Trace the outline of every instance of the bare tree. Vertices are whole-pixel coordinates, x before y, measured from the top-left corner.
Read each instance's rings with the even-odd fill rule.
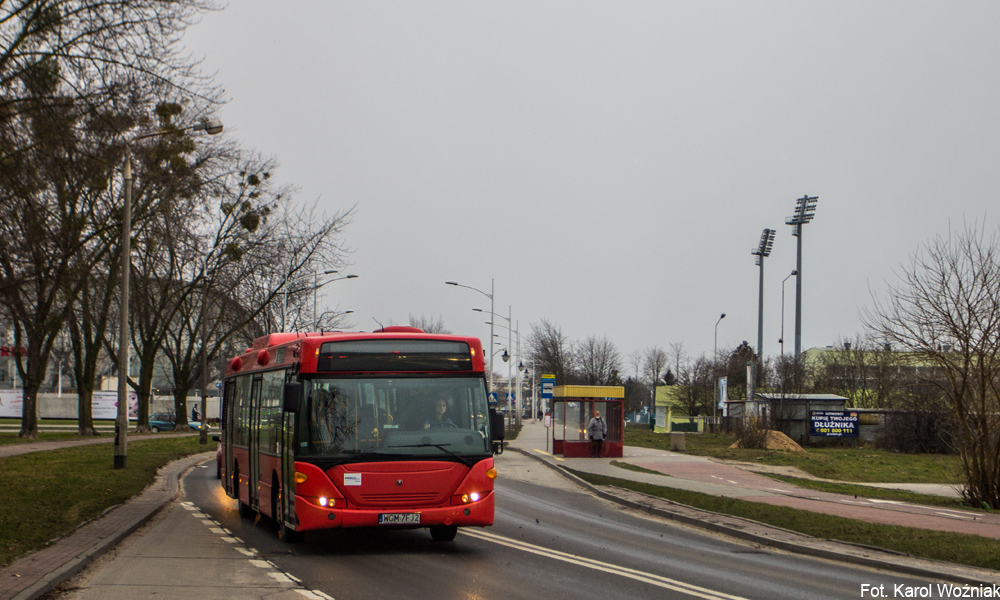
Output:
[[[175,285],[187,292],[177,295],[179,301],[172,313],[170,325],[165,331],[165,349],[172,368],[175,407],[180,427],[187,421],[187,392],[209,376],[203,371],[201,351],[204,347],[204,362],[214,364],[223,351],[229,350],[229,339],[241,337],[244,328],[257,328],[259,316],[270,314],[269,308],[280,302],[282,311],[285,307],[285,292],[294,299],[311,298],[315,290],[313,278],[295,275],[315,273],[325,267],[342,267],[345,252],[339,236],[350,221],[350,210],[329,216],[316,213],[316,206],[300,207],[292,204],[288,188],[274,185],[271,173],[274,165],[254,155],[235,152],[223,173],[208,188],[212,202],[207,203],[200,221],[195,221],[192,260],[177,259],[182,266],[180,272],[193,274]],[[296,281],[308,281],[305,287],[291,292]],[[184,250],[171,251],[177,258],[186,256]],[[244,306],[243,310],[229,310],[233,304]],[[332,317],[326,324],[336,325],[338,318]]]
[[[911,353],[912,359],[936,366],[943,376],[935,383],[946,398],[954,417],[954,442],[961,457],[966,484],[964,495],[972,505],[1000,508],[1000,354],[1000,245],[996,233],[987,239],[985,229],[968,224],[964,230],[924,243],[901,268],[900,281],[890,287],[887,300],[874,299],[874,307],[864,313],[864,324],[878,337]]]
[[[579,369],[579,373],[585,385],[619,385],[621,380],[620,374],[622,366],[621,356],[615,344],[605,336],[600,337],[590,336],[576,346],[576,363]]]
[[[446,328],[443,321],[443,317],[439,316],[436,320],[432,317],[427,317],[423,316],[415,317],[411,314],[409,317],[409,326],[418,328],[427,333],[444,334],[451,334],[452,332]]]
[[[680,401],[687,414],[693,416],[701,414],[711,414],[715,399],[715,366],[714,362],[703,356],[681,369],[677,385],[681,388]]]
[[[819,389],[835,392],[849,398],[852,405],[857,408],[890,408],[893,404],[893,395],[899,391],[902,383],[900,380],[903,361],[900,353],[887,349],[884,343],[880,343],[870,337],[857,335],[853,341],[839,340],[832,349],[822,355],[814,376],[814,386]]]
[[[16,346],[27,348],[27,356],[16,353],[17,369],[24,383],[24,402],[20,437],[37,438],[37,392],[43,382],[53,347],[71,310],[73,300],[80,291],[83,279],[106,249],[98,241],[114,220],[95,199],[107,187],[109,161],[116,153],[89,108],[62,94],[56,80],[35,81],[34,86],[45,86],[49,99],[26,106],[20,115],[0,120],[0,154],[5,154],[0,170],[0,295],[12,320]],[[19,146],[19,151],[5,152]]]
[[[118,220],[113,213],[103,213],[95,198],[108,187],[109,165],[120,164],[123,146],[108,139],[142,124],[122,115],[132,97],[142,95],[139,89],[167,85],[179,93],[188,85],[207,100],[215,93],[174,50],[181,32],[208,3],[194,0],[165,3],[155,0],[125,0],[121,2],[94,2],[86,0],[14,0],[0,3],[0,171],[2,237],[10,241],[0,244],[0,262],[3,272],[0,291],[14,320],[15,340],[29,349],[24,361],[18,356],[18,369],[26,386],[21,436],[37,438],[36,396],[56,337],[63,328],[87,274],[108,247],[96,241]]]
[[[668,363],[667,355],[663,349],[657,346],[647,347],[643,352],[643,365],[642,369],[643,375],[651,390],[649,405],[650,411],[654,411],[655,395],[655,390],[656,386],[662,383],[662,378],[665,374]]]
[[[668,362],[674,366],[673,372],[675,379],[679,381],[681,372],[681,364],[687,361],[688,356],[683,347],[683,342],[679,342],[669,344],[669,351],[667,352]]]
[[[529,359],[533,360],[540,373],[550,373],[555,375],[557,384],[562,385],[575,382],[576,378],[572,343],[562,332],[560,327],[543,318],[538,324],[531,324],[531,331],[526,340]]]

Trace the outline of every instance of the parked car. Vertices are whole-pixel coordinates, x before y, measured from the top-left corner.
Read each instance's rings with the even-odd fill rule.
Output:
[[[176,425],[175,415],[168,413],[151,414],[149,424],[152,432],[176,430]],[[193,422],[189,421],[188,425],[191,430],[197,431],[201,429],[201,422]]]

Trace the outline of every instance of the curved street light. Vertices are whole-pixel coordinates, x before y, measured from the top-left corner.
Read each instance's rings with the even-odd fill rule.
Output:
[[[487,293],[476,288],[453,281],[446,281],[445,284],[470,289],[479,293],[489,298],[491,302],[491,306],[490,313],[493,314],[494,304],[495,284],[495,280],[491,277],[491,292]],[[493,357],[491,353],[490,360],[489,389],[489,393],[492,393],[494,388],[493,381]],[[491,315],[490,326],[490,339],[492,344],[494,333],[493,319]]]
[[[163,130],[135,136],[125,143],[126,150],[123,168],[123,183],[124,191],[121,241],[120,324],[118,356],[118,402],[116,420],[113,469],[124,469],[127,465],[128,396],[128,381],[129,295],[131,217],[132,177],[131,161],[132,145],[139,140],[188,131],[204,131],[210,135],[217,135],[223,131],[223,123],[217,119],[212,119],[187,127],[171,130]]]
[[[314,326],[316,326],[315,313],[316,315],[317,292],[319,288],[335,281],[358,278],[359,276],[355,274],[350,274],[342,277],[338,277],[330,279],[320,284],[314,282]],[[282,333],[286,329],[288,288],[289,277],[287,275],[282,283],[283,293],[282,317],[281,326]],[[326,271],[321,274],[325,275],[339,273],[336,269],[331,271]],[[314,274],[315,281],[318,281],[318,274]],[[303,274],[303,277],[307,277],[309,274]]]
[[[781,326],[781,336],[779,339],[779,343],[781,348],[781,352],[782,358],[784,355],[783,345],[784,341],[784,317],[785,295],[785,283],[789,278],[798,274],[798,270],[793,270],[782,282],[782,293]]]
[[[717,366],[718,363],[717,340],[718,324],[726,317],[726,313],[722,313],[715,325],[715,339],[713,360]],[[713,421],[717,420],[717,415],[719,400],[717,397],[716,400],[713,404]],[[718,368],[716,365],[716,375],[718,378]],[[718,383],[715,388],[718,390]],[[713,426],[718,424],[713,422]]]

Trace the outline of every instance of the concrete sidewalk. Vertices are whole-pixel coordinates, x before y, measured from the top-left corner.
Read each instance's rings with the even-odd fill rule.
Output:
[[[950,579],[967,583],[1000,582],[1000,572],[920,559],[874,548],[818,539],[745,519],[712,513],[614,486],[593,486],[571,474],[569,470],[701,493],[794,508],[875,523],[968,534],[1000,539],[1000,514],[943,508],[902,502],[870,500],[800,488],[711,459],[673,452],[626,446],[622,459],[596,458],[564,458],[547,453],[546,430],[540,421],[524,421],[521,433],[507,448],[528,455],[558,471],[606,499],[695,526],[795,552],[924,576]],[[644,473],[611,465],[613,459],[658,472]]]

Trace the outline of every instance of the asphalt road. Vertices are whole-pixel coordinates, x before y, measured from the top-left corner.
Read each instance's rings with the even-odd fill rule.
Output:
[[[434,543],[426,530],[335,530],[308,533],[303,544],[287,545],[277,540],[274,525],[266,519],[240,519],[234,501],[226,497],[214,476],[214,462],[185,476],[183,505],[177,505],[137,535],[129,545],[81,577],[72,599],[126,597],[265,598],[302,596],[338,600],[464,598],[545,599],[614,598],[798,599],[861,598],[863,584],[883,587],[885,597],[894,597],[895,586],[931,586],[931,597],[939,597],[936,583],[754,547],[635,513],[588,494],[530,458],[511,452],[498,458],[496,525],[492,528],[461,530],[453,543]],[[136,572],[143,572],[145,583],[136,580]],[[262,566],[277,574],[263,574]]]

